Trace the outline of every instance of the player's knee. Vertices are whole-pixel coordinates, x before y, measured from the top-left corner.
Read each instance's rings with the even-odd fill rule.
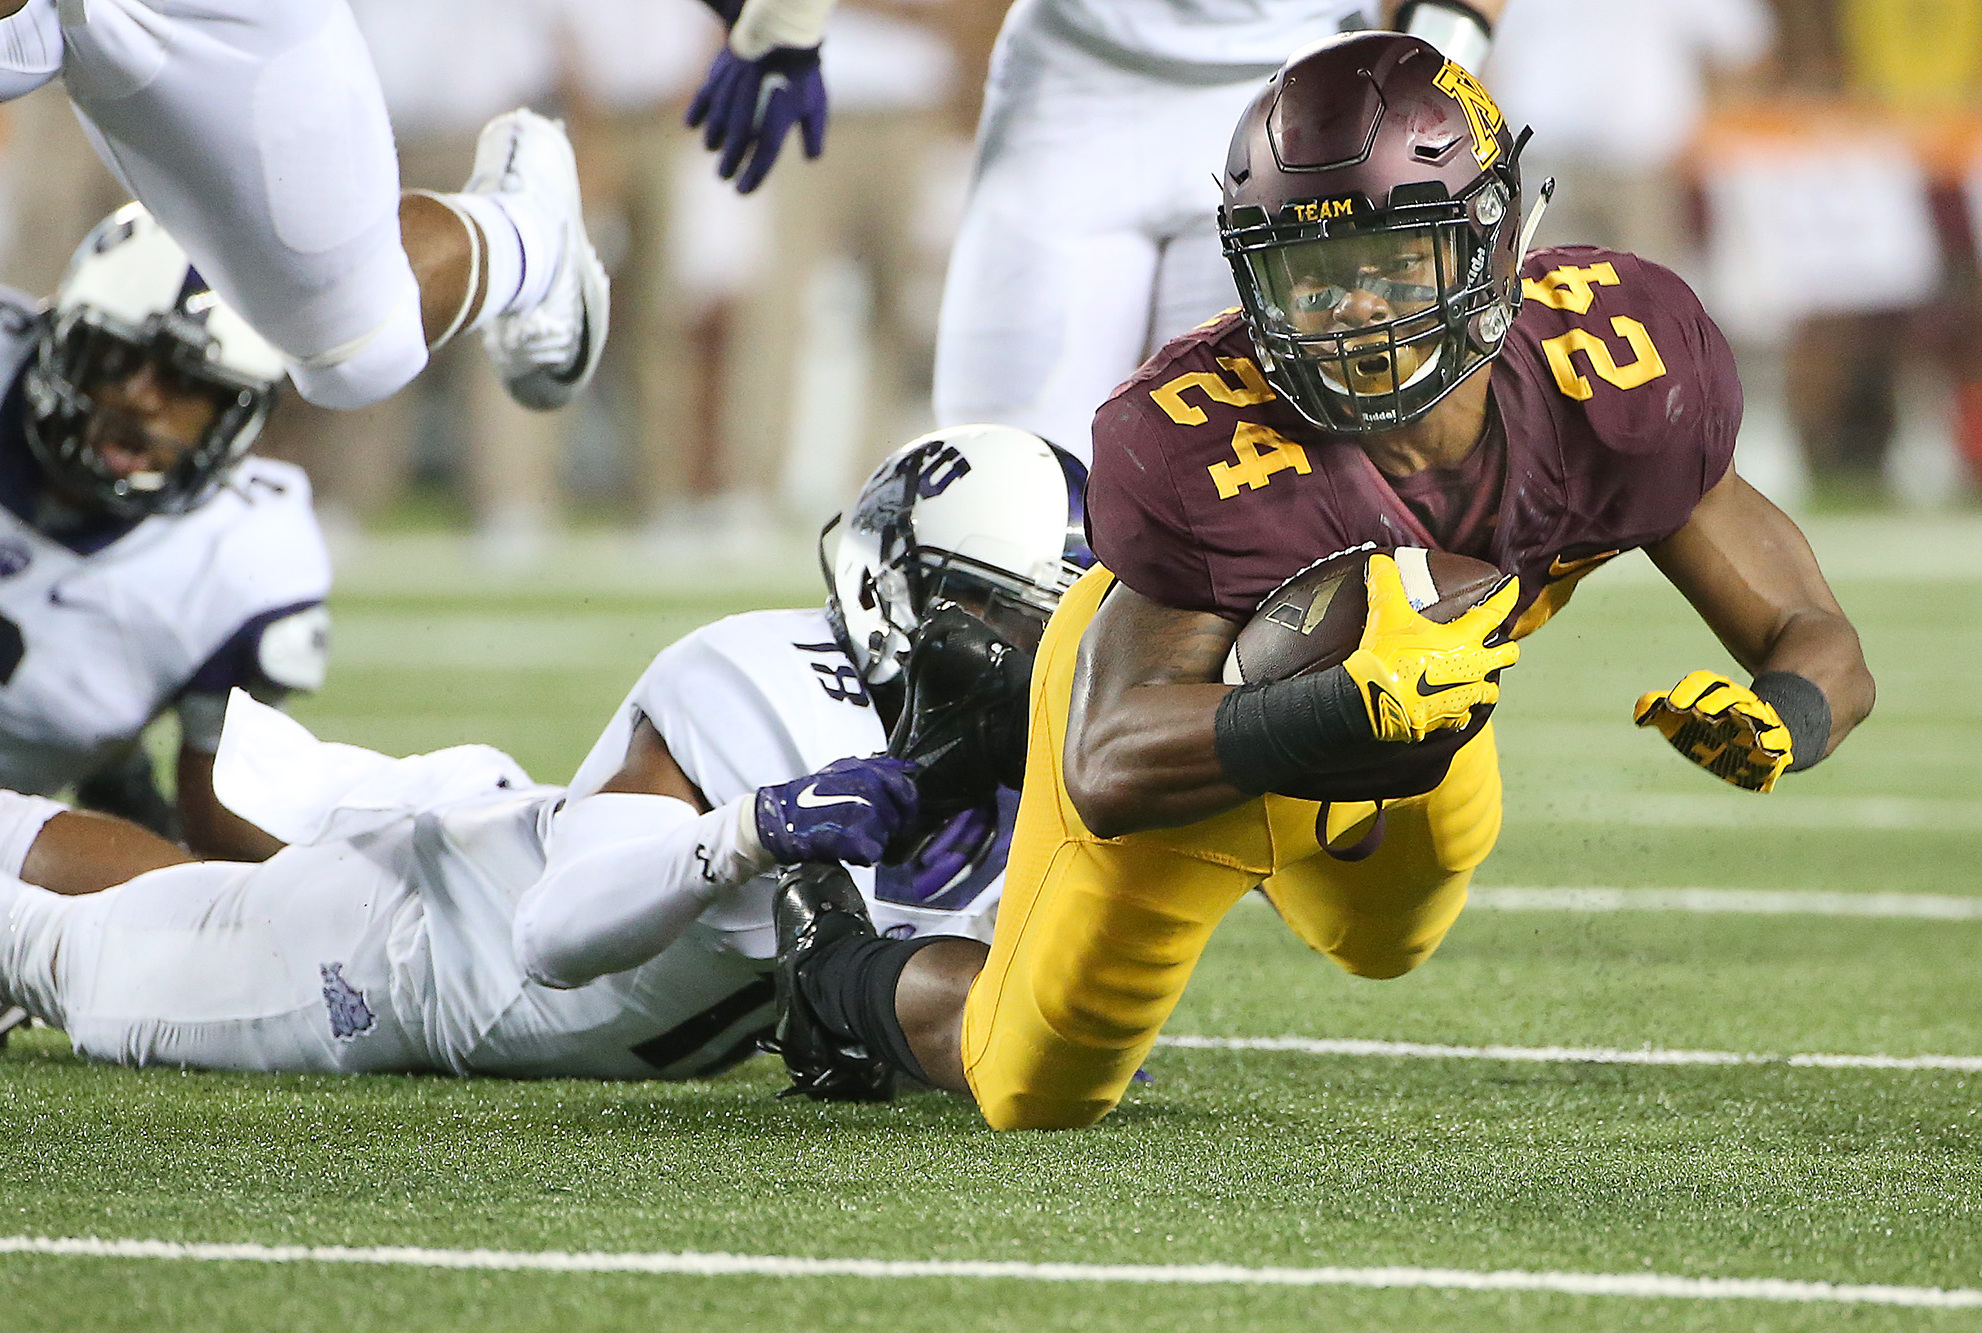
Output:
[[[1396,979],[1412,971],[1428,958],[1433,950],[1427,948],[1417,952],[1385,951],[1378,950],[1352,955],[1336,954],[1333,959],[1345,970],[1363,979],[1378,980]]]
[[[302,398],[320,407],[348,411],[384,400],[405,386],[425,368],[429,357],[416,303],[399,309],[387,322],[357,342],[319,356],[290,362],[290,378]]]
[[[1323,951],[1339,966],[1352,975],[1369,980],[1390,980],[1403,976],[1416,969],[1435,953],[1446,933],[1446,923],[1427,929],[1419,922],[1407,920],[1370,923],[1346,932]]]
[[[1015,1047],[1005,1047],[1005,1058],[979,1062],[969,1073],[972,1090],[987,1124],[994,1129],[1071,1129],[1093,1125],[1116,1106],[1148,1044],[1173,1005],[1177,988],[1137,970],[1101,965],[1084,975],[1056,968],[1054,984],[1036,987],[1032,996],[1037,1011],[1030,1026],[1031,1036]]]
[[[997,1131],[1018,1130],[1059,1130],[1084,1128],[1095,1124],[1113,1109],[1117,1102],[1114,1098],[1067,1099],[1021,1094],[988,1098],[980,1103],[981,1112],[989,1128]]]

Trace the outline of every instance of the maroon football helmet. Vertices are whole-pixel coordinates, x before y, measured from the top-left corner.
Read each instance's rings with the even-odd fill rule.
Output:
[[[1220,231],[1261,365],[1276,390],[1317,426],[1334,431],[1386,430],[1420,417],[1498,353],[1519,303],[1519,149],[1498,107],[1474,77],[1419,38],[1393,33],[1356,33],[1313,46],[1278,71],[1245,112],[1234,135],[1223,181]]]

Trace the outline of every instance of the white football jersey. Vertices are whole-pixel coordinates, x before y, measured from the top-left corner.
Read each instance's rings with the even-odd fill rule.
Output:
[[[684,773],[715,808],[764,786],[791,781],[841,758],[879,754],[887,748],[886,731],[854,665],[835,639],[823,609],[749,612],[702,627],[662,652],[642,676],[571,781],[572,796],[594,793],[623,766],[636,717],[648,717]],[[923,933],[961,934],[989,941],[1003,884],[1002,859],[944,892],[944,907],[920,906],[899,882],[898,873],[849,866],[880,931],[901,939]],[[769,905],[776,883],[768,874],[753,881],[703,917],[702,923],[724,934],[729,948],[746,957],[768,961],[775,953]],[[1003,811],[1008,827],[1016,806]]]
[[[515,962],[511,937],[516,901],[542,872],[549,803],[521,792],[489,805],[466,802],[430,820],[416,850],[420,935],[425,953],[405,990],[426,997],[419,1003],[435,1063],[458,1072],[524,1077],[682,1077],[713,1073],[749,1055],[774,1018],[772,876],[759,876],[711,907],[676,942],[641,966],[565,991],[528,981]],[[596,793],[623,765],[637,717],[649,718],[683,771],[714,807],[817,770],[835,760],[885,751],[886,733],[855,667],[835,640],[823,609],[753,611],[703,626],[661,652],[639,679],[572,779],[569,799]],[[945,889],[942,908],[918,905],[890,887],[891,873],[849,866],[879,929],[900,939],[919,933],[963,934],[989,942],[1003,880],[1002,841],[994,860]]]
[[[35,910],[8,911],[8,882],[0,880],[0,962],[15,958],[12,980],[67,1025],[80,1051],[94,1059],[213,1068],[352,1072],[411,1069],[519,1077],[647,1078],[710,1075],[750,1055],[774,1020],[772,876],[743,885],[645,964],[571,989],[548,989],[525,976],[512,943],[518,902],[543,875],[550,822],[566,792],[535,784],[512,759],[482,745],[396,759],[314,739],[295,722],[236,696],[216,772],[216,790],[250,821],[283,829],[291,844],[263,864],[202,863],[155,872],[130,887],[69,899],[18,886]],[[697,630],[657,656],[580,768],[568,796],[590,795],[622,767],[636,717],[650,718],[686,774],[716,806],[847,757],[883,751],[886,738],[871,699],[820,610],[748,612]],[[880,928],[897,937],[923,931],[989,937],[1003,880],[1003,839],[981,864],[942,889],[943,908],[916,904],[906,885],[854,868]]]
[[[231,685],[261,682],[310,689],[322,682],[324,602],[332,573],[303,471],[289,464],[250,457],[211,501],[188,513],[147,517],[101,545],[79,541],[80,551],[41,532],[11,507],[38,485],[39,473],[21,431],[19,374],[32,350],[32,303],[0,290],[0,383],[11,387],[0,415],[0,787],[52,795],[97,769],[194,683],[203,692],[223,694]]]
[[[1033,0],[1021,2],[1008,20],[1007,27],[1025,23],[1129,68],[1190,79],[1194,70],[1229,66],[1231,80],[1270,73],[1301,47],[1338,33],[1375,26],[1375,0]]]

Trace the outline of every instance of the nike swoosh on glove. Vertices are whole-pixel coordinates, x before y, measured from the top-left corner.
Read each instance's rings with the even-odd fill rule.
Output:
[[[1341,665],[1355,683],[1369,717],[1373,735],[1380,741],[1416,743],[1435,730],[1467,726],[1473,706],[1497,702],[1499,685],[1489,676],[1517,662],[1520,648],[1511,641],[1490,647],[1484,643],[1503,623],[1518,598],[1518,580],[1510,576],[1491,596],[1449,623],[1441,624],[1420,615],[1410,602],[1394,559],[1385,554],[1372,555],[1366,569],[1367,618],[1359,646]]]
[[[839,759],[808,776],[758,789],[755,810],[758,839],[781,865],[824,860],[869,865],[879,860],[894,832],[914,819],[918,805],[913,763],[883,756]]]
[[[1646,693],[1636,703],[1633,716],[1637,726],[1656,728],[1682,755],[1722,780],[1749,791],[1769,792],[1794,760],[1790,733],[1774,707],[1748,688],[1723,675],[1699,669],[1687,675],[1669,691]]]
[[[828,113],[827,96],[820,68],[818,46],[806,48],[776,47],[757,59],[745,59],[726,47],[717,53],[702,86],[691,103],[686,118],[689,127],[704,127],[704,147],[720,154],[718,173],[725,180],[735,179],[740,193],[752,193],[770,172],[793,125],[800,129],[806,157],[817,159],[823,152]]]

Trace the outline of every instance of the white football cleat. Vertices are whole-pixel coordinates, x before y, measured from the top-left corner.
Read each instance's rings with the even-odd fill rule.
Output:
[[[609,281],[585,230],[575,157],[561,123],[521,108],[497,116],[484,126],[479,139],[472,172],[463,192],[485,194],[509,193],[527,196],[554,230],[559,263],[543,299],[527,309],[495,317],[482,334],[487,353],[511,396],[525,407],[546,411],[564,406],[587,384],[597,367],[606,340],[609,316]]]

